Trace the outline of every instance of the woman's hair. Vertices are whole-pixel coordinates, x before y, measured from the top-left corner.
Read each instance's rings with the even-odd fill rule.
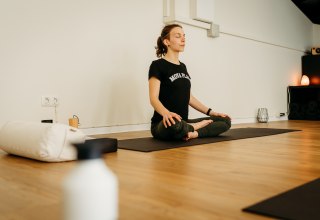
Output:
[[[182,28],[182,26],[177,24],[169,24],[171,25],[167,25],[162,29],[161,34],[158,38],[157,41],[157,46],[155,47],[156,51],[156,53],[157,57],[161,58],[163,56],[167,53],[167,46],[162,42],[166,39],[169,39],[170,37],[170,33],[172,29],[178,27]]]

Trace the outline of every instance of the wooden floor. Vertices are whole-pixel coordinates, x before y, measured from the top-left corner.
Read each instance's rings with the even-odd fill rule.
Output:
[[[271,219],[261,216],[242,212],[241,209],[252,204],[320,177],[320,121],[280,121],[257,124],[240,124],[232,127],[260,127],[301,129],[302,131],[294,132],[271,136],[231,141],[146,153],[123,150],[105,155],[105,161],[118,177],[119,183],[119,199],[120,219],[154,220],[159,219],[198,220],[207,219]],[[55,220],[62,219],[62,202],[61,183],[70,170],[75,166],[77,162],[51,163],[45,163],[13,156],[9,156],[0,150],[0,219],[6,219]],[[148,131],[136,132],[104,135],[121,139],[150,136]]]

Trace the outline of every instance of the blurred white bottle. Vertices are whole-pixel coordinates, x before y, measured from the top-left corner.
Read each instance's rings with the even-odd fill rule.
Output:
[[[66,178],[63,184],[63,189],[64,217],[65,220],[114,220],[118,219],[118,182],[116,177],[101,158],[103,150],[103,145],[99,144],[88,144],[75,144],[78,152],[78,157],[79,161],[77,166]]]

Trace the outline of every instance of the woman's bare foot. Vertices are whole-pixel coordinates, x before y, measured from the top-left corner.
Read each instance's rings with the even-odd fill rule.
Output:
[[[198,136],[198,132],[196,131],[192,132],[188,132],[185,138],[183,139],[186,141],[190,140],[191,139],[197,138]]]
[[[198,134],[197,130],[199,130],[199,129],[204,127],[213,122],[213,120],[209,120],[211,119],[207,120],[203,120],[199,122],[195,123],[189,123],[189,125],[193,126],[194,130],[193,132],[188,132],[186,136],[184,138],[185,141],[187,141],[191,139],[198,138]]]
[[[210,119],[208,120],[203,120],[199,122],[195,123],[190,123],[191,127],[192,125],[195,131],[200,129],[201,128],[202,128],[213,122],[214,121]]]

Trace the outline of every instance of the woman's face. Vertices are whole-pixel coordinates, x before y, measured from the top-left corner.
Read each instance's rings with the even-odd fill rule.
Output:
[[[167,39],[166,44],[168,48],[168,50],[172,50],[175,52],[182,52],[184,51],[185,43],[185,34],[182,28],[178,27],[176,27],[171,30],[169,35],[169,39]]]

